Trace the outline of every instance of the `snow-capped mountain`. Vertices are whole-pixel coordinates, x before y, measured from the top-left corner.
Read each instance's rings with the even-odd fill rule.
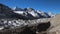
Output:
[[[32,8],[26,8],[22,9],[17,7],[15,7],[12,9],[7,6],[6,6],[2,4],[0,4],[1,8],[0,12],[1,10],[0,14],[4,19],[4,17],[7,18],[14,18],[27,19],[32,19],[45,18],[50,18],[52,16],[49,12],[49,15],[48,13],[37,10],[35,10]],[[2,7],[3,7],[3,8],[2,9]],[[1,17],[0,16],[0,18],[1,18]]]
[[[32,17],[33,19],[40,18],[49,18],[51,17],[47,14],[49,13],[42,12],[38,10],[36,12],[34,9],[30,8],[24,8],[23,11],[18,10],[16,11],[12,11],[15,13],[26,17],[27,18],[31,19]]]
[[[48,12],[48,15],[52,17],[53,17],[55,16],[56,15],[50,12]]]
[[[37,13],[43,17],[44,18],[49,18],[50,16],[49,17],[48,13],[40,11],[41,10],[37,10]]]

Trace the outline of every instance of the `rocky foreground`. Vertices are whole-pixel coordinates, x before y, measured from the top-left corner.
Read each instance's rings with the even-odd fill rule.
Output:
[[[8,31],[8,33],[11,32],[11,34],[13,33],[14,34],[13,32],[15,32],[16,34],[21,32],[24,31],[24,29],[28,29],[28,31],[31,30],[34,32],[35,31],[35,34],[36,34],[37,31],[38,31],[39,29],[36,29],[39,28],[39,26],[38,26],[39,24],[44,27],[40,27],[40,28],[45,28],[45,26],[43,26],[43,24],[46,24],[46,26],[48,26],[48,24],[51,18],[35,19],[35,20],[21,20],[21,19],[0,19],[0,33],[2,33],[3,34],[3,31],[5,34],[7,34],[7,31]],[[44,31],[43,29],[39,31]],[[18,30],[16,31],[16,30]],[[18,32],[16,33],[16,32]],[[36,31],[35,31],[36,30]],[[26,33],[27,33],[27,32]]]
[[[4,25],[2,27],[0,27],[0,32],[1,34],[28,34],[29,33],[29,34],[60,34],[60,20],[59,17],[60,17],[60,14],[57,15],[55,17],[52,18],[45,18],[45,19],[36,19],[36,20],[20,20],[20,19],[14,19],[14,20],[10,20],[10,19],[2,19],[0,20],[1,23],[1,20],[2,20],[3,23],[4,23]],[[5,24],[5,23],[8,23],[8,24]],[[17,25],[18,23],[19,25]],[[46,27],[46,30],[45,30]],[[21,23],[21,22],[23,22]],[[7,25],[5,26],[5,25]],[[6,26],[8,26],[6,27]],[[39,27],[41,27],[39,28]],[[4,22],[3,21],[4,21]],[[50,23],[50,24],[49,24]],[[40,26],[39,26],[40,25]],[[48,27],[48,28],[47,27]]]

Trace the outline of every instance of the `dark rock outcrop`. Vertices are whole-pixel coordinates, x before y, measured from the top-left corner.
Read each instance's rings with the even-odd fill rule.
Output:
[[[37,26],[37,31],[40,32],[45,31],[51,26],[50,22],[46,23],[42,23],[38,25]]]
[[[9,9],[9,7],[2,4],[0,4],[0,16],[1,14],[0,18],[7,18],[11,17],[11,16],[13,13],[11,9],[10,7]]]

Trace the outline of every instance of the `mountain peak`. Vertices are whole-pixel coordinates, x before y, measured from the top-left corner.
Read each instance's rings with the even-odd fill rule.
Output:
[[[26,7],[28,8],[24,8],[24,11],[31,11],[35,9],[32,8]]]
[[[15,7],[11,10],[18,11],[22,11],[22,9],[17,7],[18,6]]]

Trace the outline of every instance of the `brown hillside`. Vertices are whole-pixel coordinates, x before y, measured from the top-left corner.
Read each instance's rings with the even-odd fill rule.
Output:
[[[60,14],[57,14],[56,16],[52,18],[50,22],[51,22],[51,24],[55,26],[59,24],[60,24]]]
[[[57,14],[56,16],[52,18],[50,22],[51,22],[52,29],[51,27],[50,30],[46,32],[48,32],[48,34],[60,34],[60,14]]]

